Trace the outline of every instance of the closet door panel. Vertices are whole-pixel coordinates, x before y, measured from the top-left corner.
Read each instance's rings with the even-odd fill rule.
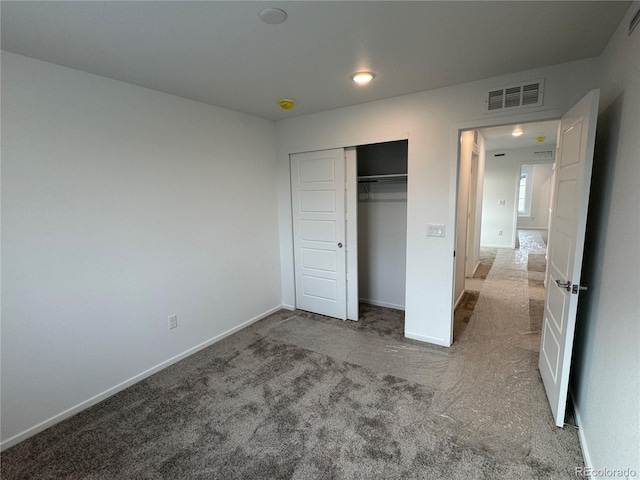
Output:
[[[291,171],[296,291],[296,304],[297,308],[345,320],[347,315],[346,280],[345,215],[345,155],[343,149],[328,150],[291,155]]]

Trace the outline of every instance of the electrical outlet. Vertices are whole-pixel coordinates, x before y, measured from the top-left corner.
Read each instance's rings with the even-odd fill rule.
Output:
[[[177,315],[173,314],[175,315],[171,315],[168,317],[169,329],[172,329],[177,328]]]
[[[498,236],[502,236],[503,234],[503,230],[499,230],[498,232]]]

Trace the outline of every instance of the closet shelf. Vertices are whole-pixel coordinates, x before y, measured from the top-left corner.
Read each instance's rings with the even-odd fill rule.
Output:
[[[391,182],[407,182],[407,174],[383,174],[381,175],[377,175],[357,176],[358,183]]]

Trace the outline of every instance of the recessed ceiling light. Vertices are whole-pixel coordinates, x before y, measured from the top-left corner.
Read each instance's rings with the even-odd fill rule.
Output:
[[[275,8],[267,8],[262,10],[259,14],[259,18],[265,23],[274,25],[283,23],[287,18],[287,13],[283,10]]]
[[[517,137],[521,136],[524,133],[519,127],[512,132],[512,136]]]
[[[364,85],[369,83],[375,76],[373,73],[369,72],[357,72],[351,77],[354,82],[360,85]]]

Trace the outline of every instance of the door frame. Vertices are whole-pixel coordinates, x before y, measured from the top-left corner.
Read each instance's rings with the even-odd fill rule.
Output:
[[[357,158],[356,147],[344,147],[346,172],[345,179],[345,193],[346,225],[345,229],[346,239],[346,254],[347,308],[347,320],[359,321],[359,308],[358,245],[358,191],[357,168]]]
[[[476,233],[480,227],[477,223],[478,199],[478,186],[480,162],[480,152],[475,144],[472,149],[471,160],[471,170],[469,180],[469,189],[467,215],[466,241],[465,278],[473,276],[479,264],[478,260],[475,256],[476,237],[480,238]],[[473,265],[469,265],[470,252],[472,254],[471,258],[474,260]],[[470,226],[474,226],[471,232],[474,235],[470,235]]]
[[[450,199],[453,209],[452,228],[454,232],[452,245],[455,251],[458,233],[457,229],[458,211],[459,180],[461,157],[461,147],[460,138],[464,131],[474,130],[516,124],[524,124],[542,121],[555,120],[560,120],[563,114],[559,109],[553,109],[510,115],[503,115],[471,121],[462,122],[453,124],[451,128],[451,150],[456,152],[456,162],[451,162],[451,180]],[[456,267],[458,262],[465,259],[466,255],[460,255],[456,253],[454,257],[451,290],[451,299],[452,297],[448,345],[453,344],[453,335],[455,304]]]

